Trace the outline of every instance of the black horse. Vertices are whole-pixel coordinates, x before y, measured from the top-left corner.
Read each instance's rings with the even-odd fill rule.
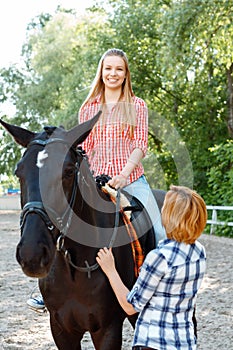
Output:
[[[124,221],[122,212],[97,185],[89,168],[88,160],[83,152],[77,147],[87,136],[99,118],[99,114],[91,120],[79,125],[68,131],[61,128],[51,127],[45,127],[43,132],[37,133],[0,121],[1,123],[14,138],[16,142],[27,149],[17,165],[15,173],[20,180],[21,192],[21,238],[17,248],[16,257],[26,275],[39,278],[39,285],[47,308],[50,314],[50,321],[53,338],[59,350],[81,350],[81,340],[85,332],[89,331],[96,350],[120,350],[122,343],[122,326],[124,320],[127,316],[133,327],[137,316],[128,317],[118,303],[108,281],[96,262],[97,251],[100,247],[112,245],[117,268],[124,283],[131,288],[135,280],[133,252],[131,246],[132,237],[130,237]],[[145,218],[142,210],[138,211],[138,205],[132,205],[135,210],[133,224],[137,230],[143,222],[144,228],[140,227],[140,242],[145,254],[154,247],[154,235]],[[165,191],[157,191],[156,195],[160,210],[165,196]]]

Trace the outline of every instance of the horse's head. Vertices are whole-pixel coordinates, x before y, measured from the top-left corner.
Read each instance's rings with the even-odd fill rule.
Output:
[[[76,150],[77,145],[84,141],[99,118],[100,112],[94,118],[89,121],[79,125],[68,131],[61,128],[51,127],[45,127],[43,132],[39,133],[35,133],[14,125],[9,124],[0,120],[0,122],[4,127],[13,137],[17,143],[26,148],[24,154],[18,163],[16,169],[15,174],[19,178],[21,190],[21,205],[22,209],[21,218],[21,239],[17,247],[16,257],[25,274],[32,277],[45,277],[49,272],[55,253],[55,244],[60,232],[66,229],[67,221],[69,218],[69,209],[75,195],[75,186],[74,185],[82,157]]]

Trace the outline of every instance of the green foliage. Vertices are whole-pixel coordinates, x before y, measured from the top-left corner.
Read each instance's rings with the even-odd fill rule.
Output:
[[[14,170],[17,162],[20,158],[21,154],[21,150],[19,146],[17,146],[11,137],[8,133],[4,131],[3,136],[0,140],[0,174],[6,174],[9,176],[13,174],[14,174]]]
[[[184,181],[184,175],[181,179],[174,160],[179,147],[172,148],[169,144],[171,138],[163,127],[158,130],[155,125],[154,114],[159,114],[161,119],[173,127],[169,131],[179,135],[179,144],[184,142],[191,158],[193,175],[193,187],[204,195],[207,188],[207,174],[210,159],[209,148],[214,145],[225,141],[229,137],[226,120],[228,112],[228,91],[226,85],[226,70],[232,57],[232,43],[224,39],[223,32],[231,33],[233,29],[229,22],[229,14],[232,10],[229,2],[191,0],[181,1],[107,1],[113,8],[114,16],[110,16],[110,24],[117,34],[113,39],[113,45],[122,48],[127,52],[130,63],[135,93],[145,99],[151,112],[149,121],[150,131],[150,149],[153,154],[145,162],[146,174],[151,174],[152,165],[149,159],[156,159],[163,171],[162,183],[167,185],[171,183],[190,184],[190,166],[185,165],[189,181]],[[158,182],[156,186],[160,187],[162,182],[155,178]],[[177,144],[177,139],[172,138],[174,143]]]
[[[20,185],[18,179],[13,175],[9,175],[7,179],[1,181],[0,194],[1,192],[1,188],[2,190],[11,189],[19,189],[20,187]]]
[[[209,147],[225,141],[229,137],[226,122],[226,117],[229,112],[227,102],[229,93],[226,87],[226,71],[232,58],[232,41],[231,45],[231,53],[229,57],[229,41],[224,37],[223,32],[232,32],[233,27],[229,28],[229,14],[232,10],[231,5],[226,1],[199,1],[188,0],[184,1],[174,1],[171,6],[166,8],[160,28],[162,44],[159,53],[159,61],[161,65],[162,79],[165,93],[164,97],[170,109],[163,109],[167,114],[169,119],[173,120],[188,148],[193,165],[194,179],[194,186],[202,195],[206,194],[207,184],[207,174],[211,158]],[[172,91],[173,95],[168,96],[167,91]]]
[[[217,145],[211,148],[210,151],[212,156],[211,158],[212,160],[210,169],[208,172],[208,194],[206,200],[208,200],[208,203],[213,205],[228,206],[232,206],[233,200],[233,157],[232,159],[233,151],[233,140],[227,140],[226,143]],[[233,222],[232,211],[218,211],[218,221],[226,221]],[[227,226],[221,227],[216,227],[216,233],[221,235],[225,235],[233,237],[233,228]]]
[[[208,200],[210,203],[214,203],[214,205],[232,205],[233,201],[233,156],[233,140],[227,140],[226,144],[219,144],[214,147],[210,148],[211,158],[212,160],[210,168],[208,172],[208,185],[209,189]]]
[[[34,113],[47,116],[48,121],[53,124],[61,123],[66,127],[73,123],[77,122],[77,113],[80,105],[88,91],[91,79],[89,78],[93,76],[93,69],[90,69],[91,65],[89,50],[93,53],[92,60],[97,59],[94,55],[96,46],[94,42],[92,32],[94,33],[97,27],[101,27],[100,20],[95,14],[83,18],[77,17],[75,13],[64,11],[60,9],[44,26],[40,26],[36,32],[32,32],[29,36],[28,43],[28,51],[23,52],[30,58],[30,67],[32,71],[33,79],[35,83],[30,85],[27,90],[28,95],[26,97],[31,105],[30,109],[35,109]]]

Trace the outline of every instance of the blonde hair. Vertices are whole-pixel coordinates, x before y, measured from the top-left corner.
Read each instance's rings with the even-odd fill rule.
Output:
[[[183,242],[189,244],[194,243],[196,239],[200,236],[204,229],[206,225],[207,217],[207,212],[206,205],[202,197],[196,192],[186,187],[182,186],[174,186],[172,185],[166,195],[164,203],[162,210],[162,222],[165,228],[167,235],[168,239],[173,239],[179,242]]]
[[[124,117],[123,129],[125,125],[130,125],[130,137],[134,136],[133,135],[134,129],[136,125],[136,112],[132,98],[134,95],[131,82],[131,78],[129,66],[127,57],[124,51],[116,48],[113,48],[106,51],[102,56],[99,62],[97,70],[96,75],[93,81],[92,86],[89,92],[80,109],[80,110],[87,104],[94,101],[97,96],[101,96],[102,114],[100,120],[103,124],[106,110],[105,101],[105,94],[104,96],[105,86],[102,78],[102,74],[104,59],[109,56],[118,56],[122,58],[125,64],[126,74],[125,80],[122,85],[122,92],[120,98],[124,98],[123,102],[118,101],[117,106],[115,113],[120,113]]]

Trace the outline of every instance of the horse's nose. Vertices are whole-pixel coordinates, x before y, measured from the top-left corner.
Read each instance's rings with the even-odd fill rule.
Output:
[[[16,250],[16,259],[21,266],[22,266],[21,262],[22,262],[20,251],[21,244],[18,244]]]
[[[29,247],[21,242],[17,245],[16,252],[16,258],[21,267],[25,274],[31,277],[45,277],[47,274],[49,270],[51,263],[52,260],[50,252],[48,247],[41,243],[37,244],[37,250],[35,251],[30,247]]]
[[[48,265],[51,259],[51,258],[48,247],[44,245],[41,248],[41,252],[40,267],[42,268],[46,268]]]

